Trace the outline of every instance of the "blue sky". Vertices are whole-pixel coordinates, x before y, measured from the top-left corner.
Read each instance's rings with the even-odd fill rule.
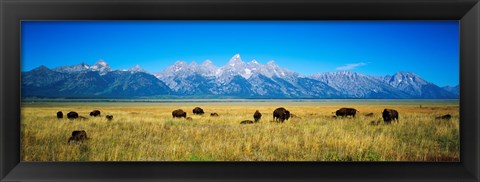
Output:
[[[440,86],[459,84],[459,21],[22,21],[22,71],[27,71],[42,65],[52,68],[65,65],[74,65],[82,62],[93,64],[100,59],[106,60],[113,69],[126,69],[138,64],[149,72],[159,72],[179,60],[200,63],[209,58],[216,66],[223,66],[235,54],[240,54],[244,62],[254,59],[263,64],[273,59],[280,66],[304,75],[322,72],[329,72],[345,70],[371,75],[391,75],[399,71],[415,72],[425,79]]]

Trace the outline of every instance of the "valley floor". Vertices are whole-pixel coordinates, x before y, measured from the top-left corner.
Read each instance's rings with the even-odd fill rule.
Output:
[[[460,161],[459,110],[458,102],[442,101],[415,101],[405,102],[387,101],[303,102],[199,102],[152,103],[140,102],[36,102],[23,103],[21,111],[21,161],[28,161],[456,161]],[[296,116],[283,123],[273,123],[273,109],[283,106]],[[380,114],[385,107],[398,110],[401,119],[398,123],[384,124]],[[334,118],[332,113],[341,107],[353,107],[360,111],[355,118]],[[85,130],[90,139],[83,142],[66,143],[73,130]],[[63,111],[64,115],[70,111],[75,111],[88,120],[80,120],[56,119],[56,111]],[[239,125],[242,120],[253,120],[254,110],[259,110],[263,115],[261,121],[255,124]],[[173,119],[171,112],[176,109],[182,109],[194,120]],[[196,105],[206,110],[203,116],[193,115],[192,110]],[[95,109],[102,111],[102,117],[90,117],[89,112]],[[451,120],[435,120],[436,116],[451,114]],[[106,114],[115,116],[112,122],[104,118]],[[219,117],[210,117],[211,112],[219,113]],[[372,118],[364,115],[369,113],[373,113]]]

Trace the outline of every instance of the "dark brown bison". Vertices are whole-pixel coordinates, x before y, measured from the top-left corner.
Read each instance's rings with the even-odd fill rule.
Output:
[[[186,112],[185,112],[181,109],[176,109],[178,110],[174,110],[172,113],[173,118],[182,118],[180,117],[186,118],[187,114]]]
[[[371,117],[375,114],[373,113],[368,113],[366,114],[365,115],[365,116],[370,117]]]
[[[101,112],[99,110],[95,110],[91,112],[90,111],[90,116],[91,116],[95,117],[100,116]]]
[[[398,123],[398,119],[399,115],[397,111],[393,109],[384,109],[384,112],[383,110],[382,115],[384,122],[389,123],[392,121],[397,121]]]
[[[257,122],[261,119],[262,115],[259,111],[260,110],[256,110],[256,111],[253,116],[254,117],[254,121]]]
[[[335,112],[336,116],[339,117],[339,116],[344,117],[352,116],[354,118],[357,112],[357,110],[353,108],[341,108]]]
[[[446,115],[436,117],[435,119],[440,120],[450,120],[452,116],[450,114],[446,114]]]
[[[63,113],[60,111],[58,111],[57,114],[56,114],[58,119],[64,118],[63,117]]]
[[[193,121],[193,118],[189,117],[187,117],[186,120]]]
[[[79,117],[78,113],[73,111],[72,111],[68,113],[67,114],[67,118],[70,119],[75,119]]]
[[[113,120],[113,115],[106,115],[106,119],[109,121]]]
[[[79,131],[77,130],[72,132],[72,136],[68,139],[68,143],[73,140],[74,141],[80,141],[84,142],[83,141],[88,139],[87,134],[84,130]]]
[[[277,122],[284,122],[284,120],[288,120],[290,117],[290,112],[284,108],[282,107],[280,108],[278,108],[274,110],[273,115],[273,120]]]
[[[254,124],[254,121],[250,120],[243,120],[245,121],[241,121],[240,124]]]
[[[214,117],[218,117],[219,116],[218,113],[211,113],[210,116]]]
[[[195,107],[193,110],[193,114],[198,115],[203,115],[204,114],[204,110],[203,109],[199,107]]]

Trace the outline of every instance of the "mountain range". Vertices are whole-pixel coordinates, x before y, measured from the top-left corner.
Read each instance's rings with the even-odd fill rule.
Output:
[[[255,60],[248,62],[242,61],[240,55],[236,53],[225,66],[217,67],[208,59],[199,65],[195,62],[189,63],[178,61],[161,72],[155,73],[149,73],[138,65],[129,69],[113,70],[106,61],[100,60],[93,65],[82,63],[71,66],[61,66],[52,69],[42,66],[26,72],[22,72],[22,98],[36,97],[43,98],[286,98],[340,98],[385,99],[455,99],[459,97],[459,86],[452,86],[440,87],[423,79],[417,74],[410,72],[398,72],[392,75],[380,76],[372,76],[346,71],[319,73],[311,75],[303,75],[278,66],[273,60],[265,64],[261,64]]]

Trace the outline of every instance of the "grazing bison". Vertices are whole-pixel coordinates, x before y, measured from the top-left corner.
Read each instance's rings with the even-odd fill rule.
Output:
[[[254,121],[257,122],[261,119],[262,115],[259,111],[260,110],[256,110],[256,111],[253,116],[254,117]]]
[[[185,112],[181,109],[176,109],[178,110],[174,110],[172,113],[173,118],[182,118],[180,117],[186,118],[187,113]]]
[[[390,123],[391,121],[395,121],[395,119],[398,123],[398,118],[399,116],[397,111],[393,109],[384,109],[384,112],[383,110],[382,115],[384,122]]]
[[[100,116],[101,112],[99,110],[95,110],[91,112],[90,111],[90,116],[91,116],[95,117]]]
[[[370,117],[371,117],[375,114],[373,113],[368,113],[366,114],[365,115],[365,116]]]
[[[218,113],[211,113],[210,116],[214,117],[218,117],[219,116]]]
[[[109,121],[113,120],[113,115],[106,115],[106,119]]]
[[[241,121],[240,124],[254,124],[254,121],[250,120],[243,120],[245,121]]]
[[[68,113],[67,114],[67,118],[70,119],[75,119],[79,117],[78,113],[73,111],[72,111]]]
[[[193,114],[198,115],[203,115],[204,114],[204,110],[203,109],[199,107],[195,107],[193,110]]]
[[[436,117],[435,119],[440,120],[450,120],[451,119],[451,115],[450,114],[446,114],[446,115]]]
[[[273,117],[274,121],[280,122],[284,122],[284,120],[288,120],[290,117],[290,112],[284,108],[283,107],[275,109],[273,113]]]
[[[345,117],[352,116],[354,118],[357,112],[357,110],[353,108],[340,108],[340,109],[335,112],[335,113],[337,117],[340,116]]]
[[[56,114],[58,119],[64,118],[63,117],[63,113],[60,111],[58,111],[57,114]]]
[[[194,120],[190,117],[187,117],[186,120],[192,121]]]
[[[68,143],[73,140],[74,141],[82,141],[82,142],[87,139],[88,139],[87,134],[84,130],[79,131],[77,130],[76,130],[72,132],[72,136],[68,139]]]

